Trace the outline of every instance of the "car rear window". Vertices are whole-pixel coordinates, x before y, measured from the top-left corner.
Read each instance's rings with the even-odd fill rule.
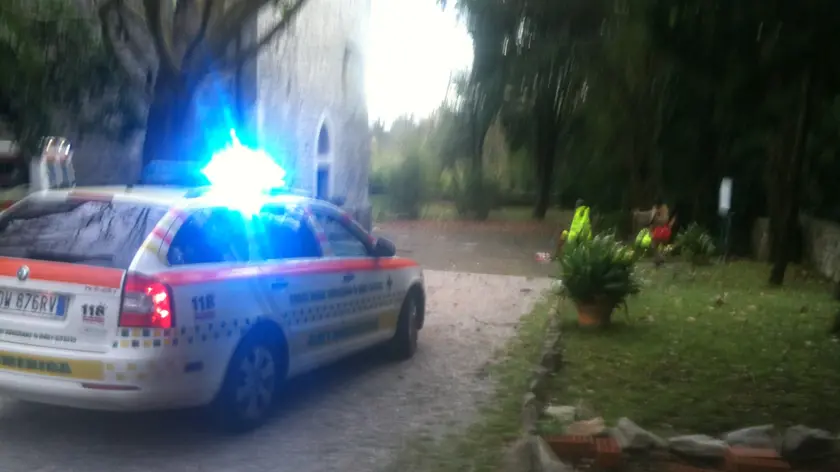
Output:
[[[127,269],[142,244],[166,212],[165,208],[125,202],[98,201],[29,199],[2,214],[0,218],[0,256],[67,262]]]

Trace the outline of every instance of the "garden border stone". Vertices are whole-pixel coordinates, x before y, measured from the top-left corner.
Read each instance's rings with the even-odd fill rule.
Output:
[[[521,421],[520,437],[507,451],[503,468],[504,472],[571,472],[573,468],[559,460],[545,441],[537,432],[537,424],[547,400],[549,378],[563,363],[562,334],[560,327],[559,310],[560,302],[559,297],[552,306],[546,335],[542,343],[541,352],[537,365],[533,369],[527,392],[523,396],[520,415]]]
[[[517,440],[507,449],[501,471],[506,472],[575,472],[575,467],[562,461],[543,437],[537,433],[537,425],[547,404],[548,396],[548,382],[551,375],[559,370],[563,362],[563,342],[559,312],[559,297],[553,304],[550,310],[550,318],[542,345],[538,362],[533,368],[527,391],[522,398],[520,415],[521,429]],[[733,454],[733,447],[738,448],[741,442],[753,447],[771,445],[770,449],[779,453],[779,464],[775,462],[766,464],[769,470],[773,470],[780,464],[789,467],[783,456],[791,455],[781,443],[782,437],[773,436],[771,444],[756,444],[741,437],[746,433],[771,428],[775,431],[773,425],[760,425],[747,427],[724,434],[721,438],[703,437],[706,442],[717,446],[715,458],[723,459]],[[817,432],[823,442],[830,437],[834,441],[833,454],[840,454],[840,436],[836,436],[826,431],[816,430],[801,425],[786,429],[784,436],[791,436],[788,442],[794,442],[794,437],[805,436],[806,432]],[[682,436],[665,440],[643,430],[626,418],[621,418],[647,435],[651,435],[650,444],[642,449],[673,450],[673,440],[686,440],[701,437],[697,435]],[[666,463],[677,470],[692,471],[691,467],[666,459]],[[615,436],[617,428],[608,428],[609,437]],[[618,447],[632,449],[634,447],[620,446],[621,440],[616,440]]]

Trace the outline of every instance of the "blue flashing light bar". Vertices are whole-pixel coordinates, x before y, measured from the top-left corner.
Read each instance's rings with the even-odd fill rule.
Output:
[[[285,187],[286,171],[264,151],[248,148],[236,142],[234,144],[225,148],[213,155],[209,163],[200,171],[214,187],[229,190],[239,190],[249,192],[259,191],[263,192],[274,188]]]
[[[309,195],[309,192],[288,188],[286,184],[286,171],[282,166],[263,150],[250,148],[241,144],[237,138],[235,133],[232,129],[230,133],[232,143],[214,154],[208,162],[188,161],[152,161],[144,168],[143,180],[144,184],[189,187],[186,197],[211,196],[216,197],[226,206],[238,209],[244,213],[254,213],[258,212],[266,195],[277,195],[286,194]]]
[[[142,179],[143,184],[148,185],[172,186],[181,187],[201,187],[209,185],[211,182],[200,172],[205,163],[196,161],[182,161],[156,160],[148,163],[143,170]]]

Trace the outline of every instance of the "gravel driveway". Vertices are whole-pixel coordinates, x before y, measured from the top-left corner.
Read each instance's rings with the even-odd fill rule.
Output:
[[[224,437],[208,431],[194,412],[169,412],[138,415],[120,415],[71,410],[0,400],[0,472],[63,472],[136,471],[153,472],[230,471],[374,471],[387,465],[407,440],[420,434],[438,435],[443,430],[470,422],[478,404],[492,390],[492,381],[483,373],[494,352],[510,337],[520,316],[528,311],[549,283],[548,279],[433,271],[426,271],[429,306],[426,326],[421,333],[419,350],[415,358],[402,364],[384,363],[372,352],[295,381],[277,414],[264,428],[242,437]]]
[[[550,277],[555,274],[556,269],[553,265],[535,263],[535,252],[553,252],[553,237],[557,227],[548,224],[518,223],[481,223],[419,221],[415,222],[390,222],[377,224],[375,232],[390,239],[396,244],[399,255],[416,259],[429,269],[478,273]]]

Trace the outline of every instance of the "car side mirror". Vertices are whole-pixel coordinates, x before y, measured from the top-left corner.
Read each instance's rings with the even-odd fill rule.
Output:
[[[381,238],[377,238],[373,251],[373,256],[379,258],[394,257],[396,254],[396,247],[394,243],[387,239],[379,237]]]

